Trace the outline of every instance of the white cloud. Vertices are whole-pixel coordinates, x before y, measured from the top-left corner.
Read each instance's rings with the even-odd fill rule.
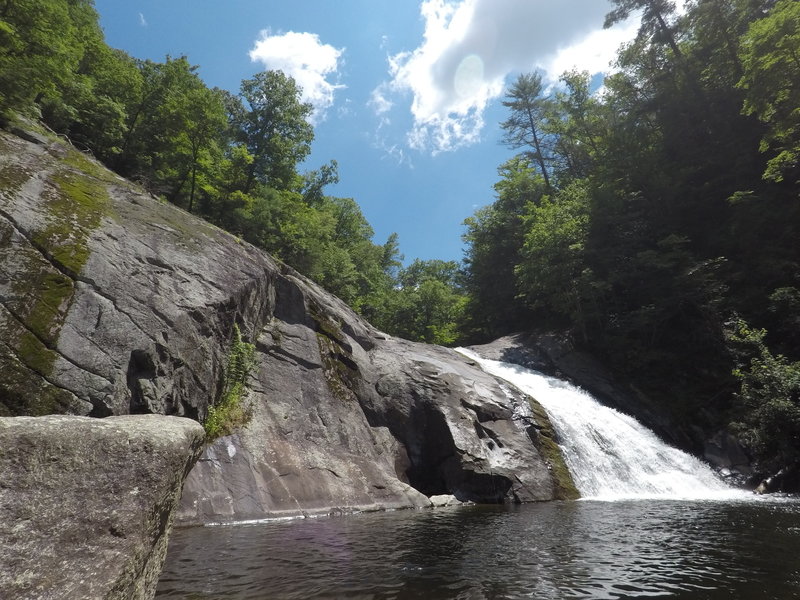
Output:
[[[394,104],[388,97],[391,93],[386,84],[382,84],[372,91],[368,105],[372,107],[375,113],[380,116],[388,112],[393,108]]]
[[[251,60],[262,62],[267,70],[280,70],[292,77],[302,89],[302,101],[311,103],[315,109],[311,120],[317,122],[323,120],[326,112],[333,104],[335,91],[346,87],[335,81],[344,49],[338,49],[328,44],[323,44],[317,34],[290,32],[273,35],[269,30],[263,30],[250,53]]]
[[[140,26],[144,27],[148,27],[148,23],[144,16],[142,12],[138,13]]]
[[[563,71],[573,68],[595,72],[607,71],[619,45],[635,34],[636,26],[628,23],[606,31],[601,30],[605,14],[612,8],[609,2],[592,0],[423,0],[420,11],[425,23],[424,40],[417,49],[388,57],[390,80],[381,85],[373,94],[371,105],[380,115],[390,110],[396,96],[410,95],[413,124],[407,140],[412,148],[437,152],[446,151],[477,142],[484,126],[484,111],[490,102],[502,96],[509,74],[541,69],[549,81],[555,81]]]
[[[566,71],[576,69],[593,73],[607,73],[611,70],[611,66],[616,59],[617,51],[621,45],[632,40],[636,35],[638,28],[638,22],[631,21],[618,27],[593,31],[583,39],[573,45],[559,50],[555,53],[544,59],[540,63],[550,81],[555,81]]]

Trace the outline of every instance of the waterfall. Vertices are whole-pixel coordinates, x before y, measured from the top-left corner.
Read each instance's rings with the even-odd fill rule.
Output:
[[[664,443],[650,430],[633,418],[601,404],[585,391],[565,381],[516,365],[482,358],[470,349],[458,348],[459,352],[480,364],[485,371],[503,379],[537,400],[547,412],[558,436],[561,449],[576,486],[582,497],[609,500],[631,498],[661,498],[706,499],[739,497],[745,493],[729,487],[704,463],[692,456]]]

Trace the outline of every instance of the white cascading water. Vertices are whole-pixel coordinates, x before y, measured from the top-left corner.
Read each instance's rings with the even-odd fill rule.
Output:
[[[517,365],[485,359],[468,349],[458,348],[459,352],[480,364],[485,371],[507,381],[539,402],[547,412],[558,435],[563,454],[576,486],[582,497],[606,500],[641,498],[719,499],[742,496],[743,492],[729,487],[706,465],[692,456],[664,443],[650,430],[633,418],[601,404],[585,391],[567,382]]]

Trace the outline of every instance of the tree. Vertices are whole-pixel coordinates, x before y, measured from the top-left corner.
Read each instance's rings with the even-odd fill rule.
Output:
[[[789,362],[784,355],[773,355],[765,343],[766,330],[753,328],[740,318],[734,325],[729,335],[732,342],[740,348],[739,366],[733,371],[742,386],[737,394],[739,419],[734,425],[755,455],[770,467],[777,468],[800,461],[800,362]]]
[[[752,23],[742,42],[741,55],[743,74],[737,86],[746,91],[743,113],[755,116],[767,125],[768,129],[762,140],[760,150],[764,152],[771,150],[775,155],[769,159],[764,175],[766,179],[778,182],[788,175],[797,176],[800,171],[800,90],[800,4],[794,0],[780,0],[770,11],[767,16]]]
[[[0,109],[14,108],[29,111],[45,97],[59,98],[60,89],[70,80],[84,53],[83,34],[85,25],[93,23],[96,29],[96,13],[90,0],[6,0],[0,7]]]
[[[460,336],[461,323],[467,299],[460,282],[461,274],[458,264],[453,261],[430,260],[426,261],[415,259],[409,266],[399,271],[397,283],[384,299],[387,308],[382,314],[383,319],[376,324],[391,334],[413,340],[445,345],[451,345],[457,342]]]
[[[528,310],[518,298],[517,280],[513,269],[521,261],[520,253],[525,237],[524,217],[530,204],[540,203],[547,191],[542,175],[533,168],[526,159],[516,157],[509,160],[498,168],[500,179],[494,186],[497,197],[493,204],[482,208],[463,222],[467,230],[462,237],[467,246],[465,252],[465,287],[468,293],[467,327],[469,335],[481,340],[499,336],[518,329],[528,323]]]
[[[207,88],[199,80],[183,94],[171,96],[171,101],[166,107],[174,116],[173,154],[170,158],[177,174],[176,181],[170,194],[170,200],[186,206],[190,213],[193,209],[199,181],[210,185],[210,176],[216,163],[222,159],[222,150],[220,146],[227,123],[223,104],[218,91]],[[188,182],[188,199],[181,201],[187,194],[185,189]]]
[[[61,102],[51,102],[49,106],[43,108],[43,116],[50,126],[67,134],[74,143],[89,148],[98,159],[111,164],[120,152],[126,130],[127,112],[138,92],[142,82],[136,61],[122,51],[110,49],[100,37],[87,44],[86,52],[73,79],[63,88]],[[53,110],[64,110],[66,119],[59,122]]]
[[[679,59],[683,59],[683,54],[678,45],[671,27],[668,22],[669,17],[675,13],[675,2],[671,0],[611,0],[615,7],[605,18],[604,28],[608,28],[629,18],[634,12],[642,11],[641,23],[638,35],[641,39],[655,37],[656,41],[663,41],[667,43],[673,52],[675,57]]]
[[[322,204],[325,196],[323,192],[324,187],[339,182],[338,167],[338,163],[333,159],[329,164],[324,165],[317,170],[310,171],[303,174],[302,194],[305,202],[310,205],[317,206]]]
[[[557,91],[551,105],[551,111],[544,130],[555,138],[554,152],[559,158],[557,162],[561,169],[558,173],[558,179],[568,181],[585,177],[601,162],[604,145],[604,138],[608,135],[603,104],[590,91],[590,76],[588,72],[571,71],[563,74],[560,79],[564,86],[563,90]]]
[[[247,106],[238,124],[241,134],[241,139],[254,159],[249,168],[243,192],[248,194],[256,182],[279,189],[289,189],[293,184],[297,165],[304,160],[310,151],[310,145],[313,139],[313,129],[307,120],[312,112],[312,105],[300,102],[300,90],[294,80],[280,71],[259,72],[253,78],[242,81],[241,96]]]
[[[197,67],[190,64],[186,56],[173,59],[168,55],[163,63],[146,60],[137,62],[140,78],[136,83],[127,111],[126,129],[119,152],[114,161],[115,169],[124,175],[136,178],[148,184],[154,192],[165,193],[173,189],[173,182],[165,183],[175,175],[167,172],[169,161],[167,155],[171,152],[174,140],[180,129],[182,116],[172,110],[182,103],[182,98],[192,89],[203,84],[196,73]]]
[[[531,163],[537,165],[547,188],[552,188],[551,184],[548,164],[553,162],[553,139],[545,133],[545,126],[549,109],[549,100],[543,96],[542,79],[540,73],[520,74],[514,84],[510,87],[502,104],[511,110],[508,119],[500,124],[504,132],[503,143],[513,149],[526,149],[523,153]]]
[[[588,342],[582,285],[586,268],[584,252],[588,234],[589,216],[588,196],[585,183],[574,183],[552,197],[544,197],[540,203],[527,205],[528,211],[524,218],[526,233],[520,261],[515,270],[520,290],[533,308],[544,307],[552,314],[567,315],[581,331],[584,342]]]

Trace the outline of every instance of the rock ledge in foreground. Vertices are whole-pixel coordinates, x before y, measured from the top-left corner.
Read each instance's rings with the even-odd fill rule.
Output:
[[[103,599],[152,599],[166,553],[168,535],[185,477],[201,451],[204,435],[201,425],[188,419],[150,415],[97,418],[65,416],[0,418],[0,597],[35,599],[80,598],[84,600]]]

